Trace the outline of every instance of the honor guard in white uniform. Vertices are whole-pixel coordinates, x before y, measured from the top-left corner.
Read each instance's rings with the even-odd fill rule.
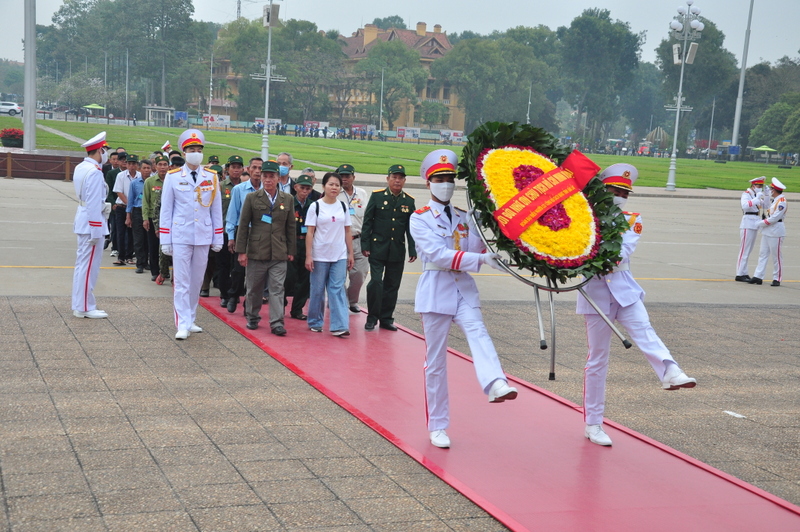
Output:
[[[774,176],[771,180],[771,203],[765,211],[765,218],[759,221],[758,226],[762,236],[758,264],[753,276],[748,283],[761,285],[765,274],[768,260],[771,254],[773,258],[773,280],[770,286],[779,286],[782,279],[782,245],[786,232],[784,221],[788,206],[784,193],[786,187]]]
[[[417,254],[423,264],[423,272],[416,288],[415,311],[421,314],[427,349],[425,363],[427,422],[432,445],[448,449],[451,441],[445,431],[449,426],[449,408],[446,359],[448,334],[453,321],[462,329],[469,345],[480,387],[489,397],[490,402],[497,403],[517,398],[517,390],[509,386],[493,343],[483,322],[477,286],[468,272],[477,272],[484,263],[504,272],[496,254],[488,253],[471,219],[465,211],[453,207],[450,202],[455,186],[457,156],[451,150],[436,150],[424,158],[421,169],[421,176],[426,179],[432,198],[426,207],[416,210],[410,217],[410,232],[416,245]]]
[[[216,172],[202,167],[204,138],[203,133],[196,129],[188,129],[179,136],[179,146],[183,150],[186,164],[167,173],[162,190],[159,232],[162,252],[173,257],[174,277],[174,299],[175,321],[177,329],[176,339],[184,340],[192,333],[203,332],[195,322],[201,287],[207,264],[209,247],[216,252],[220,250],[223,243],[222,207],[219,180]]]
[[[741,206],[743,214],[740,226],[740,236],[741,240],[737,263],[735,280],[741,282],[747,282],[751,279],[748,274],[748,260],[755,243],[761,219],[760,214],[769,205],[763,193],[764,182],[766,178],[762,176],[750,180],[751,186],[741,195]]]
[[[584,290],[610,320],[615,320],[624,326],[632,340],[644,354],[661,382],[664,390],[695,387],[696,380],[686,376],[674,360],[668,349],[657,335],[650,323],[649,317],[643,302],[645,294],[630,272],[630,257],[634,252],[643,229],[642,216],[638,213],[624,212],[629,228],[623,234],[621,260],[611,273],[591,278]],[[594,443],[607,446],[613,444],[602,428],[605,400],[605,387],[608,368],[612,330],[582,295],[578,295],[577,313],[584,315],[587,332],[588,352],[584,378],[584,416],[586,425],[584,435]],[[621,163],[610,166],[598,176],[606,185],[608,191],[614,194],[614,204],[622,209],[638,175],[637,169],[629,164]]]
[[[78,202],[73,231],[77,236],[77,250],[72,289],[72,308],[74,316],[86,318],[108,318],[107,312],[97,309],[93,292],[97,279],[101,262],[102,244],[108,232],[107,216],[110,211],[110,204],[107,208],[105,201],[108,194],[108,188],[101,169],[108,159],[106,139],[106,133],[102,132],[81,145],[87,150],[87,156],[74,170],[73,181]]]

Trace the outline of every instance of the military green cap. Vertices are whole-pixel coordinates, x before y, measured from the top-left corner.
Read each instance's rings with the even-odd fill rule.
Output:
[[[163,155],[159,155],[154,158],[154,164],[156,164],[163,161],[169,163],[169,160],[167,156]]]
[[[404,165],[396,164],[389,167],[388,172],[389,175],[396,173],[403,174],[405,177],[406,173]]]
[[[209,168],[219,174],[221,174],[223,173],[223,169],[221,166],[214,164],[216,165],[211,165]]]
[[[138,155],[132,154],[128,154],[127,157],[127,162],[132,162],[137,163],[139,162],[139,158]]]
[[[237,155],[236,155],[229,157],[227,165],[228,164],[240,164],[244,166],[242,157]]]
[[[313,182],[311,177],[305,174],[301,174],[294,182],[298,185],[304,185],[313,186]]]
[[[354,174],[354,168],[352,165],[346,164],[342,164],[337,168],[336,173],[341,174],[339,175],[346,174]]]
[[[211,155],[213,156],[209,156],[208,161],[211,164],[219,164],[220,161],[218,156],[216,155]]]
[[[279,165],[275,160],[271,160],[263,162],[261,170],[263,172],[272,172],[279,173]]]

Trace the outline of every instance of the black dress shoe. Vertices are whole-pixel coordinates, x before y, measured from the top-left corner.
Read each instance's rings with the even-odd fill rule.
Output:
[[[356,305],[352,305],[348,307],[350,312],[355,314],[360,313],[360,308]]]
[[[137,267],[135,271],[136,274],[142,274],[144,271],[142,267]]]
[[[144,269],[149,271],[150,269],[149,265],[144,265],[143,267]]]
[[[200,297],[209,297],[210,293],[211,292],[207,289],[200,291]]]
[[[763,280],[754,276],[747,281],[749,284],[753,284],[760,285],[763,283]]]
[[[771,284],[771,286],[780,286],[780,282],[776,280],[773,280]]]
[[[380,323],[380,328],[383,329],[391,331],[396,331],[399,329],[392,323]]]
[[[288,333],[287,332],[283,326],[278,326],[271,329],[271,333],[278,336],[284,336]]]
[[[367,321],[365,325],[365,330],[371,331],[372,329],[373,331],[376,326],[376,324],[375,322],[371,322]]]
[[[307,321],[308,317],[307,315],[300,313],[302,314],[290,314],[291,318],[303,321]]]
[[[750,279],[751,278],[747,275],[740,275],[742,276],[737,276],[735,277],[735,281],[742,282],[748,282]]]
[[[234,297],[228,299],[227,306],[227,311],[230,313],[234,313],[236,310],[238,303],[238,298]]]
[[[247,329],[254,330],[258,328],[258,322],[252,321],[248,321],[246,325]]]
[[[226,298],[221,298],[220,301],[220,306],[225,308],[226,306],[227,308],[228,300],[227,298]]]

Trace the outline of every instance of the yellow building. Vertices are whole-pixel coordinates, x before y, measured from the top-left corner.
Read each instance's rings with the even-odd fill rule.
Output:
[[[391,28],[385,31],[370,23],[357,30],[351,37],[339,37],[344,43],[343,50],[352,65],[367,56],[371,48],[377,43],[399,40],[410,48],[419,52],[422,67],[429,71],[431,63],[444,55],[452,49],[452,45],[439,24],[435,25],[432,32],[427,30],[426,22],[418,22],[415,30]],[[429,77],[427,85],[419,91],[417,95],[419,102],[427,101],[440,103],[446,106],[448,111],[447,123],[435,125],[421,124],[415,117],[415,105],[410,102],[406,103],[394,126],[404,127],[419,127],[427,129],[447,129],[463,131],[465,123],[465,115],[462,109],[458,107],[457,97],[450,84],[446,82],[436,89],[434,79]],[[344,117],[355,122],[358,118],[357,107],[366,103],[377,103],[378,95],[371,95],[362,91],[356,91],[349,103]],[[385,123],[380,128],[387,127]]]

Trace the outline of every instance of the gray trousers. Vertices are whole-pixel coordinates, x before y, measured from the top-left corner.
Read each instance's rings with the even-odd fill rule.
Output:
[[[248,259],[246,271],[246,313],[248,321],[260,322],[260,312],[262,305],[262,297],[265,286],[268,282],[269,294],[269,305],[270,327],[284,326],[284,286],[288,264],[286,260],[270,261]]]
[[[361,289],[363,285],[369,270],[369,259],[362,254],[360,236],[353,239],[354,266],[348,273],[348,285],[346,291],[349,305],[353,306],[358,304]]]

